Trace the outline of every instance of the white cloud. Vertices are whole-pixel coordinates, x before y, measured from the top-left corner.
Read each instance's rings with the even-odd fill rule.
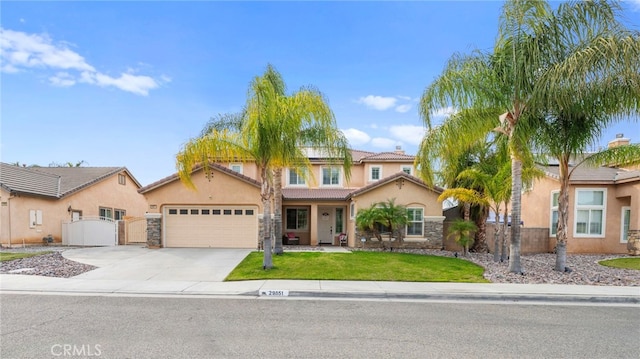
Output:
[[[431,112],[431,115],[434,117],[447,117],[455,113],[456,111],[453,107],[449,106],[450,107],[440,108]]]
[[[376,110],[380,110],[381,111],[386,110],[395,106],[397,99],[393,97],[387,97],[379,96],[369,95],[365,97],[360,97],[356,102],[367,106]]]
[[[72,86],[78,82],[92,84],[103,87],[111,86],[132,93],[146,96],[150,90],[158,87],[163,83],[171,82],[170,77],[163,75],[159,81],[149,76],[139,75],[134,75],[134,69],[129,69],[128,73],[121,73],[119,77],[113,77],[98,71],[91,65],[78,53],[70,49],[68,44],[61,42],[56,43],[47,35],[32,34],[0,28],[0,48],[2,64],[0,71],[8,73],[16,73],[26,69],[51,70],[65,70],[49,77],[50,85],[67,87]],[[75,71],[75,74],[68,71]]]
[[[631,7],[632,11],[640,11],[640,0],[627,0],[630,4],[631,2]]]
[[[398,125],[396,126],[390,126],[389,130],[392,136],[397,139],[404,141],[412,145],[419,145],[424,137],[425,132],[425,128],[421,126],[409,125]]]
[[[411,97],[407,96],[402,96],[400,95],[396,97],[399,99],[410,101],[411,99]]]
[[[69,73],[65,72],[58,72],[56,75],[49,77],[49,80],[52,85],[62,87],[66,87],[73,86],[76,82],[74,78]]]
[[[345,130],[341,130],[344,134],[348,141],[351,146],[358,146],[366,144],[371,140],[371,137],[366,133],[362,131],[352,128],[350,128]]]
[[[396,145],[400,145],[402,143],[393,139],[377,137],[371,140],[372,147],[373,146],[377,148],[388,149],[394,149]]]
[[[409,104],[402,104],[404,105],[400,105],[395,108],[395,111],[400,113],[404,113],[408,112],[411,108],[412,106]]]

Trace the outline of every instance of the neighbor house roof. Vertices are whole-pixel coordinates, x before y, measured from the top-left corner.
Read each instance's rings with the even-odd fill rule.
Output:
[[[255,186],[260,187],[260,182],[253,179],[249,177],[239,173],[231,169],[216,163],[211,163],[208,168],[214,169],[232,176],[237,178],[243,181]],[[143,187],[138,190],[139,193],[146,193],[160,187],[165,185],[171,182],[179,180],[179,177],[177,173],[175,173]],[[200,170],[204,170],[204,166],[198,165],[193,169],[192,174]]]
[[[640,180],[640,171],[636,170],[628,170],[619,168],[601,167],[594,168],[585,166],[574,167],[570,166],[569,171],[573,170],[570,181],[573,184],[615,184],[627,182],[631,182]],[[559,179],[559,166],[549,165],[547,166],[541,166],[546,175],[557,180]]]
[[[56,198],[62,198],[99,182],[111,176],[124,171],[128,173],[138,187],[141,186],[125,167],[21,167],[4,163],[0,163],[0,183],[2,187],[11,192]]]

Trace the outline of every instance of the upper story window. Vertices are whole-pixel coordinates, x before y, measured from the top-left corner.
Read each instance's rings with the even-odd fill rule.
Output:
[[[340,168],[336,167],[323,167],[322,170],[322,185],[325,186],[336,186],[340,185]]]
[[[412,175],[413,175],[413,166],[407,165],[402,165],[401,167],[401,171],[407,174]]]
[[[126,176],[123,174],[118,174],[118,183],[121,185],[126,185]]]
[[[299,186],[306,185],[306,182],[304,177],[305,171],[304,169],[289,169],[288,172],[287,181],[287,185],[292,186]]]
[[[231,170],[241,174],[243,173],[243,167],[241,163],[233,163],[229,165],[229,167]]]
[[[576,189],[576,203],[575,210],[574,235],[578,237],[604,237],[605,232],[604,225],[604,221],[606,209],[606,189]]]
[[[369,180],[372,181],[377,181],[381,179],[382,175],[382,166],[381,166],[377,165],[379,166],[370,166],[369,175]]]
[[[551,193],[551,200],[550,223],[550,236],[554,236],[557,234],[558,216],[559,191],[554,191],[552,192]]]

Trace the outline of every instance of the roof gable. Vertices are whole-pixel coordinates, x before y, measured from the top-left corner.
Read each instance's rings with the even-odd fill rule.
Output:
[[[397,172],[397,173],[370,184],[366,186],[356,190],[351,193],[351,196],[357,196],[383,186],[400,179],[402,180],[406,180],[413,183],[426,189],[432,190],[437,193],[442,193],[443,189],[439,187],[435,186],[432,187],[427,185],[426,183],[418,178],[408,174],[404,172]]]
[[[248,183],[254,186],[259,187],[261,186],[261,183],[249,177],[232,170],[231,169],[216,163],[209,164],[209,168],[225,173],[240,180]],[[142,194],[149,192],[179,180],[179,177],[177,173],[171,175],[161,179],[146,186],[140,188],[138,192]],[[204,166],[198,165],[191,171],[192,176],[194,173],[204,169]]]
[[[4,163],[1,163],[0,172],[0,184],[9,191],[14,192],[56,198],[62,198],[76,192],[93,185],[121,172],[126,172],[138,188],[140,185],[137,181],[125,167],[21,167]]]

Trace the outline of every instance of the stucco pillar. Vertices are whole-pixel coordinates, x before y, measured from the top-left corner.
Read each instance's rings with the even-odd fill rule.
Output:
[[[309,219],[310,225],[310,245],[314,245],[312,246],[318,245],[318,208],[317,204],[312,204],[310,210],[310,221]]]
[[[147,223],[147,247],[152,248],[157,248],[161,247],[161,241],[162,215],[159,213],[146,213],[145,216]]]

